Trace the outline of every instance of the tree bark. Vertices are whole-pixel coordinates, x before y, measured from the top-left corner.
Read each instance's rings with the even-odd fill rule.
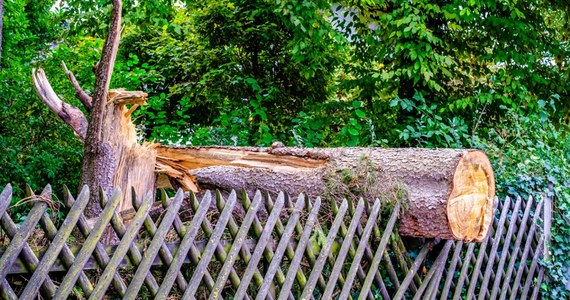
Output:
[[[332,148],[328,149],[268,148],[242,148],[220,147],[177,148],[159,146],[157,150],[157,171],[170,176],[165,165],[186,174],[186,178],[177,177],[178,182],[191,181],[195,183],[195,188],[213,188],[225,190],[245,190],[252,195],[258,188],[273,193],[284,191],[292,195],[303,193],[311,197],[326,196],[332,202],[346,197],[374,199],[378,197],[389,207],[395,201],[403,201],[405,208],[401,218],[400,231],[402,235],[473,241],[481,241],[487,234],[492,220],[495,189],[494,176],[491,164],[483,152],[477,150],[435,149]],[[159,186],[168,186],[170,181],[159,177]],[[193,189],[181,183],[183,187]]]

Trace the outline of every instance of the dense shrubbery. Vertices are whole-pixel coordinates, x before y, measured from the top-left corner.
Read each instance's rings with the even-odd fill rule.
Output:
[[[557,299],[569,296],[562,286],[568,279],[570,240],[570,139],[567,126],[570,98],[568,33],[566,29],[569,8],[567,3],[528,1],[499,4],[495,1],[389,1],[376,4],[369,1],[345,1],[342,6],[324,0],[278,1],[243,0],[185,1],[155,0],[125,1],[123,38],[112,86],[149,92],[149,105],[137,111],[137,121],[145,138],[172,144],[207,145],[268,145],[277,140],[291,146],[314,147],[354,146],[483,148],[495,166],[498,192],[501,196],[541,197],[551,183],[556,197],[552,252],[554,260],[548,265],[552,284],[544,287],[545,295]],[[79,106],[59,65],[63,59],[89,93],[94,77],[91,69],[98,58],[107,27],[108,0],[88,1],[15,0],[7,1],[0,78],[0,183],[12,182],[17,186],[28,181],[35,190],[50,182],[58,191],[64,183],[76,188],[78,181],[82,148],[71,132],[36,97],[30,81],[31,67],[44,66],[55,89],[67,101]]]

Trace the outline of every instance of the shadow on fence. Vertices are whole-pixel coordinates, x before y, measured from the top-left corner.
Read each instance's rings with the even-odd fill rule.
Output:
[[[118,191],[109,199],[101,195],[103,211],[93,226],[85,217],[83,211],[89,199],[89,190],[85,187],[75,200],[67,190],[64,203],[70,209],[65,220],[58,229],[46,213],[46,199],[51,199],[51,188],[47,186],[40,196],[30,195],[36,201],[24,221],[18,225],[13,222],[8,211],[12,194],[9,184],[0,195],[0,213],[4,245],[0,246],[0,295],[5,299],[36,299],[39,295],[49,299],[83,298],[96,299],[168,299],[311,299],[536,299],[545,274],[538,262],[543,256],[544,238],[539,226],[542,221],[543,203],[532,200],[497,201],[496,217],[489,237],[482,242],[465,244],[460,241],[424,240],[416,250],[401,239],[396,229],[400,205],[396,205],[386,213],[378,200],[372,203],[363,200],[353,203],[346,200],[339,204],[324,205],[319,197],[312,202],[301,196],[293,201],[281,193],[275,200],[258,192],[253,199],[232,192],[227,198],[209,192],[199,201],[192,193],[185,200],[180,190],[173,198],[163,199],[169,204],[157,224],[149,215],[152,199],[148,197],[133,204],[137,213],[127,227],[116,210],[121,195]],[[109,224],[121,241],[116,245],[107,246],[99,242]],[[193,217],[185,223],[179,218],[179,211],[183,201],[189,201]],[[50,241],[40,249],[29,246],[39,230]],[[245,214],[234,214],[238,205],[243,206]]]

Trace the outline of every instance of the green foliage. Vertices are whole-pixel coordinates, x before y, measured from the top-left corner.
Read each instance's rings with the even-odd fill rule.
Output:
[[[570,280],[567,269],[570,265],[570,212],[570,139],[567,126],[553,124],[551,115],[554,110],[554,98],[548,102],[542,101],[538,102],[539,107],[537,111],[522,114],[509,109],[504,109],[505,118],[485,133],[475,139],[474,146],[483,148],[493,160],[494,168],[497,181],[497,189],[501,196],[520,197],[524,199],[532,196],[540,200],[543,196],[554,197],[554,215],[552,232],[551,261],[546,263],[551,283],[543,286],[543,296],[550,299],[567,299],[570,295],[563,285]]]
[[[51,23],[49,9],[54,1],[7,1],[5,7],[3,42],[4,48],[0,70],[0,152],[0,185],[10,182],[14,184],[17,192],[19,187],[23,188],[23,183],[30,183],[34,190],[39,190],[48,183],[60,188],[64,184],[77,187],[78,182],[79,166],[82,155],[81,145],[70,129],[62,127],[58,117],[51,113],[44,104],[38,101],[30,79],[33,62],[50,54],[51,43],[59,32],[58,27]]]

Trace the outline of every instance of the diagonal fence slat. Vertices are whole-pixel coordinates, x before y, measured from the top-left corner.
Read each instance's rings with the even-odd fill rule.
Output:
[[[223,262],[227,259],[227,253],[222,244],[219,240],[215,246],[214,255],[218,261]],[[212,236],[213,232],[212,225],[206,217],[202,222],[201,226],[207,238]],[[240,279],[233,266],[230,270],[229,277],[231,283],[233,287],[237,287],[240,283]],[[215,283],[210,274],[207,268],[204,273],[204,278],[203,279],[209,291],[213,289]],[[226,207],[226,203],[219,193],[217,193],[215,201],[218,208],[218,211],[222,212]],[[194,210],[196,211],[198,208],[198,204],[195,197],[191,197],[191,202]],[[227,226],[234,217],[230,214],[226,226]],[[237,197],[235,191],[231,192],[230,197]],[[196,255],[200,255],[198,252]],[[191,247],[191,251],[193,250]]]
[[[107,202],[97,221],[77,256],[76,259],[68,271],[61,283],[59,288],[55,294],[53,299],[59,299],[63,300],[67,298],[71,292],[78,277],[83,267],[99,242],[107,225],[110,221],[113,213],[117,208],[121,198],[121,193],[119,189],[115,189],[113,197]]]
[[[65,243],[70,235],[89,200],[89,193],[88,188],[84,187],[81,194],[72,206],[69,213],[56,235],[51,241],[50,246],[42,258],[34,273],[26,287],[20,296],[20,299],[31,299],[35,298],[41,285],[49,274],[49,270],[56,260],[60,252],[66,244]]]
[[[455,272],[457,264],[461,256],[462,255],[460,255],[464,245],[463,241],[459,241],[455,243],[455,248],[454,252],[452,256],[452,260],[447,270],[447,275],[442,289],[440,290],[442,291],[440,299],[443,300],[448,298],[448,294],[451,289],[451,287],[452,281],[455,275]]]
[[[402,204],[398,201],[395,205],[394,210],[386,226],[386,228],[379,245],[374,256],[370,269],[364,282],[361,288],[365,291],[369,290],[372,284],[373,277],[377,271],[381,258],[385,252],[386,247],[391,233],[394,226]],[[359,298],[361,300],[365,299],[363,298],[364,293],[363,292]],[[378,198],[375,202],[379,202]]]
[[[309,242],[310,235],[313,229],[318,216],[318,212],[320,208],[321,204],[321,199],[322,198],[318,197],[313,205],[311,210],[301,237],[299,238],[299,242],[295,251],[295,253],[288,270],[284,284],[281,288],[281,292],[279,296],[279,300],[285,300],[289,296],[291,288],[293,284],[299,269],[303,255],[307,246]],[[306,286],[307,282],[300,282],[300,286]]]
[[[499,245],[499,240],[495,239],[492,245],[491,249],[485,270],[484,276],[481,285],[480,290],[486,290],[491,277],[492,271],[495,265],[496,256]],[[496,237],[502,237],[504,229],[504,225],[507,218],[507,214],[503,212],[500,217],[498,222],[496,231],[494,235]],[[479,293],[478,300],[483,300],[487,293]]]
[[[503,247],[501,253],[501,257],[499,263],[496,268],[500,272],[497,272],[493,285],[491,293],[491,299],[495,299],[495,298],[500,290],[500,287],[503,267],[509,254],[508,248],[509,248],[516,223],[512,218],[505,238]],[[518,214],[519,208],[521,204],[521,198],[519,197],[516,202],[513,211],[512,217]],[[501,214],[507,214],[508,205],[507,207],[506,204]]]
[[[313,251],[312,247],[306,247],[305,249],[308,260],[311,266],[314,266],[316,258]],[[292,245],[288,242],[285,249],[285,254],[286,258],[290,260],[293,259],[294,253]],[[281,238],[283,234],[284,228],[280,218],[278,218],[275,229],[278,236]],[[282,270],[278,267],[276,275],[277,283],[281,285],[285,282],[285,277]],[[297,275],[300,283],[306,283],[306,278],[303,269],[299,269]],[[294,227],[297,234],[302,234],[302,228],[299,222],[298,218],[296,223],[295,221]],[[291,201],[285,201],[285,207],[287,210],[291,210],[295,211],[295,209],[292,205]],[[274,205],[270,197],[268,197],[266,202],[267,208],[271,210]],[[304,196],[302,201],[306,204],[305,207],[310,207],[310,200]],[[322,278],[318,278],[320,283],[324,282]],[[289,299],[295,299],[290,293]],[[268,297],[271,298],[274,296],[270,294]],[[319,226],[318,219],[316,225]],[[268,254],[272,255],[271,253]]]
[[[96,243],[93,255],[97,264],[102,267],[106,266],[110,260],[109,255],[102,243]],[[91,231],[90,226],[86,217],[83,214],[77,221],[76,227],[80,233],[84,238],[88,238]],[[117,273],[113,277],[113,287],[122,295],[126,289],[126,285],[121,277]],[[78,280],[82,289],[89,296],[93,289],[92,283],[88,281],[86,285],[82,284],[81,283],[86,276],[83,272],[80,272]],[[66,205],[70,208],[70,204],[76,202],[67,187],[64,192]],[[74,259],[68,264],[66,264],[66,268],[69,269],[73,263]],[[103,203],[105,201],[100,193],[100,195]],[[110,224],[114,224],[112,219]],[[113,218],[116,218],[114,214]]]
[[[40,226],[45,232],[48,238],[53,242],[53,240],[57,234],[58,230],[48,215],[44,214],[39,222]],[[69,247],[64,241],[59,257],[64,266],[68,268],[72,265],[74,260],[75,260],[75,256]],[[93,286],[86,274],[82,271],[79,275],[78,281],[79,285],[84,292],[89,295],[93,289]],[[65,202],[66,207],[71,208],[76,201],[71,197],[66,197]],[[80,214],[79,219],[75,222],[74,226],[79,226],[78,222],[79,222],[82,217],[82,214]],[[82,197],[81,192],[77,200]],[[33,194],[30,188],[30,193],[28,194]],[[86,194],[89,190],[85,190]],[[88,198],[88,194],[84,196]],[[30,279],[31,282],[35,280]],[[54,295],[51,294],[50,297]]]
[[[413,298],[413,300],[425,299],[429,298],[433,290],[426,290],[431,283],[437,281],[432,279],[435,273],[440,273],[444,263],[451,248],[452,241],[447,241],[443,249],[438,256],[436,260],[430,270],[425,277],[424,280],[418,289]]]
[[[256,218],[254,221],[254,229],[257,225],[263,229],[254,230],[258,236],[258,241],[250,260],[243,274],[242,280],[234,297],[234,299],[239,300],[243,299],[246,295],[248,288],[256,270],[257,270],[257,266],[264,254],[270,251],[267,245],[271,237],[271,235],[284,206],[285,197],[281,193],[277,198],[275,204],[270,212],[264,227],[260,223]],[[304,197],[300,196],[297,201],[304,201]],[[257,282],[256,285],[261,286],[263,282]],[[247,200],[247,197],[243,198]]]
[[[310,199],[300,195],[296,203],[281,193],[273,203],[269,194],[256,193],[252,201],[242,192],[240,209],[235,191],[226,199],[217,191],[214,205],[209,191],[199,203],[194,194],[185,199],[179,190],[172,199],[162,193],[164,213],[160,217],[160,223],[149,216],[152,198],[141,199],[133,195],[135,211],[128,227],[113,208],[113,201],[119,201],[117,193],[109,200],[101,193],[103,212],[97,219],[87,220],[83,214],[85,191],[75,201],[67,189],[63,201],[70,210],[59,229],[41,207],[52,199],[49,185],[40,196],[35,196],[29,187],[26,191],[34,203],[31,213],[21,225],[14,224],[7,211],[13,193],[8,184],[0,194],[0,212],[5,246],[0,248],[0,266],[0,297],[4,299],[34,299],[40,290],[42,297],[60,299],[81,295],[90,299],[121,297],[133,299],[143,295],[160,299],[175,297],[186,299],[204,298],[263,299],[368,299],[491,299],[498,296],[511,299],[533,299],[539,296],[540,284],[548,274],[538,262],[542,259],[545,236],[537,228],[544,218],[542,202],[524,199],[496,201],[497,212],[488,237],[481,243],[464,243],[460,241],[416,240],[400,238],[395,225],[401,210],[397,201],[388,212],[381,201],[351,200],[321,206],[321,199]],[[38,250],[31,246],[30,236],[41,236],[43,230],[46,243]],[[188,224],[183,222],[179,213],[183,200],[190,203]],[[70,244],[71,229],[86,240],[79,244]],[[115,246],[105,246],[114,233]],[[55,284],[61,277],[62,281],[59,289]]]
[[[249,230],[255,216],[260,206],[263,198],[259,196],[254,198],[252,205],[248,208],[247,213],[237,234],[231,249],[228,253],[228,257],[219,273],[218,278],[210,295],[210,299],[215,299],[219,297],[228,277],[230,276],[230,269],[232,268],[235,261],[237,259],[238,253],[242,248],[243,243]]]
[[[360,199],[356,208],[352,213],[352,219],[346,234],[345,234],[343,243],[338,254],[325,290],[323,294],[323,299],[331,299],[336,285],[337,279],[341,274],[341,270],[343,266],[354,236],[356,230],[356,226],[360,221],[361,216],[364,210],[364,199]]]
[[[400,288],[397,292],[392,299],[399,300],[404,298],[407,290],[407,286],[412,282],[414,274],[416,273],[425,259],[430,249],[435,243],[432,239],[424,245],[415,260],[410,271],[402,282]]]
[[[133,198],[133,206],[137,211],[125,234],[121,238],[121,240],[109,262],[100,276],[98,282],[89,299],[101,299],[105,294],[120,263],[122,259],[127,253],[137,234],[139,229],[142,225],[150,210],[152,195],[149,193],[141,203],[137,203],[137,198]],[[140,264],[139,266],[139,270],[143,269]],[[139,275],[141,279],[145,277],[143,276]],[[173,205],[174,210],[177,205]],[[131,286],[136,285],[131,282]],[[135,277],[132,279],[136,279],[136,275]]]
[[[0,259],[0,278],[6,278],[7,273],[9,268],[16,260],[21,251],[25,249],[30,251],[26,241],[31,234],[34,228],[39,221],[41,217],[45,212],[47,205],[45,202],[36,202],[23,223],[16,231],[11,238],[11,242]],[[3,224],[15,226],[8,218],[6,214],[4,214],[2,220],[3,220]],[[51,189],[48,185],[42,195],[51,194]],[[31,256],[35,258],[34,265],[34,270],[39,262],[32,251]],[[48,288],[50,294],[53,292],[52,287]],[[14,230],[6,230],[10,232]]]
[[[165,299],[167,296],[183,264],[185,256],[189,255],[188,253],[193,246],[194,248],[194,240],[197,234],[201,224],[207,213],[211,202],[211,194],[207,193],[203,198],[200,204],[200,206],[191,222],[189,223],[179,247],[176,252],[171,264],[164,278],[161,286],[157,293],[156,298],[159,299]],[[197,264],[198,260],[192,262]]]
[[[154,234],[151,242],[145,252],[145,256],[139,265],[127,290],[124,296],[124,299],[135,299],[143,283],[144,279],[149,272],[151,266],[160,249],[164,247],[164,240],[181,206],[183,198],[183,191],[179,189],[167,211],[158,228]],[[144,210],[145,210],[145,215],[141,214],[142,218],[148,219],[148,207],[151,199],[151,195],[140,205],[134,205],[135,207],[140,206],[139,211]],[[132,228],[137,231],[141,224],[142,223],[136,225],[130,224],[129,230]],[[139,212],[138,212],[135,218],[139,216]],[[130,240],[129,244],[133,242]]]
[[[303,198],[299,198],[295,205],[294,211],[289,217],[287,224],[283,231],[281,238],[274,254],[273,255],[269,266],[264,279],[259,289],[256,299],[259,300],[266,299],[268,293],[272,282],[275,275],[279,269],[279,265],[284,255],[296,225],[296,223],[304,206],[306,200],[303,196]]]
[[[540,202],[537,206],[532,222],[529,229],[528,238],[525,244],[523,252],[520,261],[526,263],[530,248],[536,229],[538,221],[544,202]],[[513,286],[518,286],[522,279],[524,268],[523,267],[519,267],[514,281]],[[511,295],[510,300],[514,300],[517,296],[517,292],[513,292]],[[529,270],[527,277],[532,277]]]
[[[355,254],[349,271],[344,285],[339,298],[343,299],[347,298],[352,287],[352,284],[356,275],[357,270],[360,264],[360,262],[364,254],[364,251],[366,247],[366,242],[372,232],[373,226],[379,213],[380,205],[380,201],[376,201],[373,209],[371,214],[370,214],[363,233],[358,247]]]
[[[37,256],[28,244],[24,244],[22,250],[21,248],[20,256],[24,262],[24,264],[30,273],[35,271],[39,261]],[[19,228],[12,220],[8,214],[4,213],[1,220],[2,226],[10,239],[14,240],[17,234],[21,231],[22,227]],[[31,197],[31,200],[36,201],[44,199],[49,199],[51,196],[51,186],[47,185],[40,195],[39,198],[27,192],[27,197]],[[47,279],[42,285],[42,288],[47,295],[53,295],[56,289],[55,285],[51,279]],[[11,298],[15,293],[8,284],[5,289],[10,295]],[[41,213],[40,220],[46,215]],[[6,278],[2,276],[1,278]]]
[[[11,202],[12,198],[12,187],[9,183],[3,190],[0,194],[0,217],[4,216],[4,214],[9,206]],[[6,277],[2,277],[0,280],[0,289],[2,293],[2,299],[18,299],[16,294],[6,279]],[[12,236],[16,234],[14,233]]]
[[[501,291],[500,298],[505,299],[508,290],[511,286],[510,281],[514,267],[518,257],[520,245],[522,241],[523,234],[526,230],[527,221],[532,207],[529,202],[526,208],[520,225],[518,229],[518,233],[515,242],[513,252],[510,258],[509,263]],[[513,212],[513,218],[518,218],[518,216]],[[516,294],[516,290],[513,290],[513,293]],[[528,201],[532,202],[532,197]]]
[[[302,299],[307,299],[311,296],[314,289],[321,274],[323,268],[332,246],[337,233],[340,227],[340,223],[342,222],[348,207],[347,201],[343,201],[340,207],[339,213],[335,217],[325,242],[325,246],[322,248],[310,275],[306,285],[301,296]]]
[[[434,264],[435,267],[432,266],[432,269],[435,269],[434,274],[435,272],[435,278],[431,280],[429,284],[425,293],[427,296],[424,298],[432,299],[436,299],[438,291],[438,287],[444,271],[443,269],[445,265],[448,254],[450,250],[453,245],[453,241],[448,240],[445,245],[440,255]],[[431,268],[430,271],[431,273]]]
[[[208,245],[205,249],[192,277],[186,290],[182,298],[185,299],[192,299],[203,277],[207,267],[214,253],[231,215],[237,198],[234,191],[229,198],[222,212],[214,230],[209,240]]]

